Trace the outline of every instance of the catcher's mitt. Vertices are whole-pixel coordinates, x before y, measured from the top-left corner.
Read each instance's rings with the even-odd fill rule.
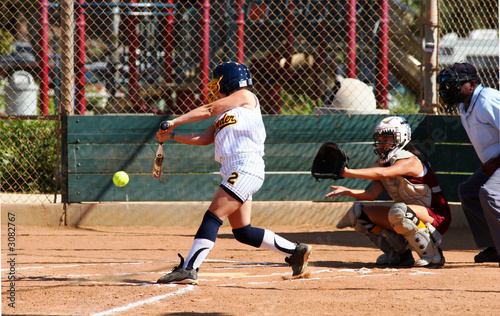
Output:
[[[342,174],[349,161],[349,158],[343,148],[336,143],[332,142],[325,142],[320,148],[314,159],[312,169],[311,171],[312,175],[316,180],[321,179],[332,179],[334,180],[343,179]]]

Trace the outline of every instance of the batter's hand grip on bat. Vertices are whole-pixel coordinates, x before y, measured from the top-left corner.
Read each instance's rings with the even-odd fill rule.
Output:
[[[170,126],[170,123],[167,121],[163,121],[160,125],[160,129],[164,130],[168,130]]]

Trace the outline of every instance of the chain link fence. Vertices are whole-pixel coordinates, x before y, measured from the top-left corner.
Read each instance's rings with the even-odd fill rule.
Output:
[[[497,89],[499,89],[499,9],[497,0],[474,1],[470,0],[464,1],[441,1],[440,10],[440,17],[441,37],[439,45],[440,49],[439,62],[441,66],[447,66],[451,65],[455,62],[468,62],[475,65],[482,80],[484,85]]]
[[[260,98],[263,112],[270,115],[417,113],[425,108],[423,93],[424,28],[427,24],[426,11],[433,1],[411,0],[400,1],[388,0],[327,1],[323,0],[152,0],[148,1],[92,0],[76,0],[74,4],[74,114],[99,115],[116,113],[178,115],[204,103],[212,68],[219,62],[231,60],[244,63],[250,68],[254,81],[254,91]],[[2,202],[28,202],[27,194],[41,194],[36,198],[42,201],[57,201],[54,194],[58,194],[61,90],[62,71],[61,60],[66,46],[61,18],[61,1],[39,0],[4,0],[0,5],[0,107],[2,136],[0,142],[2,155],[1,174]],[[478,68],[484,84],[498,89],[498,11],[498,1],[494,0],[438,1],[439,25],[438,68],[458,62],[471,62]]]

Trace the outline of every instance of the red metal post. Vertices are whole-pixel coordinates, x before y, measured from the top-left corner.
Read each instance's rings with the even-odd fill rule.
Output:
[[[40,22],[41,26],[40,31],[40,48],[41,46],[39,69],[40,67],[40,74],[41,80],[40,84],[41,96],[41,102],[40,107],[42,115],[49,115],[49,98],[48,94],[49,88],[49,69],[48,65],[49,61],[48,50],[48,31],[49,27],[48,12],[48,8],[49,4],[48,0],[40,0]]]
[[[76,60],[75,83],[75,87],[76,113],[79,114],[84,115],[86,110],[85,87],[86,80],[85,79],[85,30],[86,26],[85,19],[85,12],[84,8],[80,7],[77,10],[77,14],[76,23],[77,27],[76,34]],[[84,4],[86,0],[78,0],[78,4]]]
[[[173,27],[175,22],[173,14],[174,9],[172,7],[166,9],[167,15],[163,20],[164,26],[164,50],[165,54],[164,65],[164,79],[166,83],[172,83],[173,79],[172,78],[172,62],[173,40]],[[173,0],[167,0],[167,4],[173,6]]]
[[[210,6],[211,8],[210,0],[201,0],[202,2],[203,13],[201,24],[202,22],[202,45],[201,50],[202,60],[200,77],[201,81],[201,89],[203,98],[202,100],[205,104],[208,93],[209,73],[209,59],[210,49],[209,45],[210,35]]]
[[[356,0],[351,0],[348,2],[347,33],[347,72],[346,74],[348,78],[356,78],[356,25],[357,21],[356,14]]]
[[[139,107],[138,88],[138,78],[137,61],[138,57],[137,53],[138,45],[138,38],[136,30],[136,25],[138,22],[138,18],[133,15],[129,15],[126,20],[126,24],[128,40],[128,63],[129,67],[128,90],[128,94],[132,107],[135,108]],[[137,0],[130,0],[133,4],[137,3]]]
[[[389,15],[388,11],[389,9],[388,0],[380,0],[380,21],[381,21],[378,34],[378,47],[376,65],[376,74],[375,91],[377,106],[380,108],[387,109],[388,83],[388,31]]]
[[[244,62],[244,32],[245,16],[243,8],[244,0],[238,0],[237,5],[237,12],[238,16],[236,22],[238,30],[237,35],[237,60],[240,64]]]

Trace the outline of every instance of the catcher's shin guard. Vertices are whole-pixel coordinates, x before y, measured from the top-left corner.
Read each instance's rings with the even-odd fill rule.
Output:
[[[399,254],[403,252],[407,247],[407,242],[404,237],[384,228],[379,233],[372,233],[371,231],[375,226],[362,211],[363,205],[362,203],[358,203],[353,206],[349,212],[349,216],[352,224],[355,230],[365,235],[370,240],[380,249],[386,254],[383,264],[391,264],[396,265],[400,263],[400,259]]]
[[[403,235],[414,250],[418,253],[419,257],[432,264],[440,264],[444,260],[438,247],[438,243],[434,240],[433,236],[434,234],[439,241],[441,239],[439,233],[434,229],[432,230],[433,234],[432,236],[428,227],[435,228],[430,225],[423,225],[412,210],[408,208],[405,203],[396,203],[390,209],[388,217],[391,224],[397,233]]]

